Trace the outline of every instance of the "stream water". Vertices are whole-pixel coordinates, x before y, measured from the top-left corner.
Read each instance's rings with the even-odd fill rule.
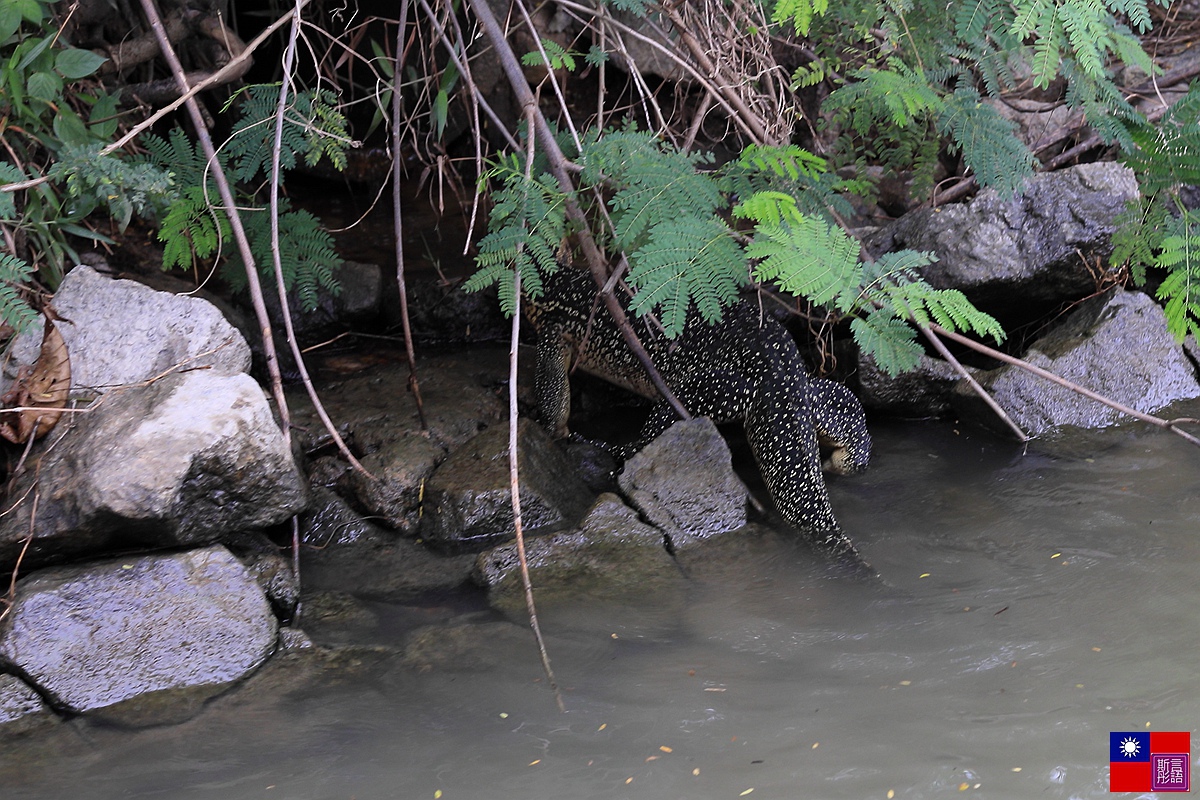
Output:
[[[0,797],[9,800],[141,798],[330,800],[580,798],[675,800],[796,798],[1107,798],[1108,733],[1125,730],[1196,730],[1200,718],[1200,452],[1168,433],[1114,431],[1054,456],[1029,452],[981,433],[939,424],[881,423],[872,470],[859,478],[835,480],[832,497],[840,518],[883,577],[877,584],[831,576],[806,549],[775,535],[750,534],[714,562],[693,567],[684,608],[644,608],[633,595],[625,606],[546,608],[542,620],[568,712],[558,713],[525,628],[498,639],[483,667],[419,670],[385,657],[367,660],[351,674],[276,690],[265,682],[220,699],[189,723],[129,732],[78,723],[9,743],[0,755]],[[378,606],[370,644],[398,644],[421,614],[410,608]]]

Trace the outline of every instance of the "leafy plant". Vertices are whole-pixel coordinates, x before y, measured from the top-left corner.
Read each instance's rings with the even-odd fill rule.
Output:
[[[146,136],[145,145],[155,163],[170,170],[179,190],[162,215],[158,238],[164,242],[163,268],[189,268],[220,253],[224,244],[233,242],[230,223],[224,210],[212,202],[217,192],[200,149],[176,127],[167,139]],[[335,294],[341,289],[333,274],[340,263],[332,238],[310,212],[292,209],[286,198],[280,198],[279,243],[285,286],[295,288],[305,311],[316,307],[320,286]],[[333,105],[335,96],[325,91],[298,93],[285,115],[280,170],[293,169],[301,158],[312,164],[327,156],[339,169],[345,166],[344,146],[349,140],[344,119]],[[263,176],[270,168],[277,87],[260,85],[245,89],[239,120],[219,156],[223,170],[245,182]],[[251,192],[244,192],[238,206],[254,257],[261,271],[271,272],[270,216]],[[241,255],[231,254],[226,263],[226,275],[235,289],[244,287],[244,270],[239,270]]]
[[[134,214],[145,214],[171,190],[169,176],[144,161],[100,152],[117,130],[117,94],[106,92],[92,77],[106,59],[90,51],[72,47],[55,27],[50,0],[13,0],[0,4],[0,135],[4,136],[6,163],[0,163],[0,179],[9,184],[47,177],[51,179],[20,195],[0,192],[0,225],[25,240],[29,258],[42,270],[42,279],[54,287],[69,264],[80,260],[70,237],[75,236],[102,242],[111,240],[87,226],[94,212],[104,213],[123,230]]]
[[[855,339],[890,373],[912,368],[921,352],[909,321],[1004,338],[998,322],[973,307],[960,292],[934,289],[919,277],[917,269],[933,260],[932,254],[907,251],[889,254],[873,263],[862,261],[859,244],[824,214],[803,212],[797,196],[779,189],[806,179],[810,187],[824,187],[825,161],[797,147],[751,148],[720,170],[698,170],[708,159],[675,152],[651,134],[628,128],[587,140],[578,158],[582,166],[579,197],[604,196],[604,208],[592,207],[596,238],[609,248],[611,256],[626,255],[629,263],[628,282],[635,292],[629,308],[638,315],[656,314],[668,338],[678,336],[692,310],[712,324],[752,276],[851,318]],[[557,268],[557,254],[567,230],[561,192],[552,177],[528,178],[520,156],[506,156],[487,176],[500,183],[487,235],[479,242],[479,270],[466,286],[473,291],[498,282],[505,312],[516,312],[509,269],[519,269],[528,292],[535,297],[541,292],[541,275]],[[736,233],[725,219],[729,215],[753,226],[747,233]],[[749,195],[734,204],[732,188]]]

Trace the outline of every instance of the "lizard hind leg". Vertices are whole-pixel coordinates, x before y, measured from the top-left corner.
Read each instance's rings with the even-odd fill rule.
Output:
[[[842,384],[824,378],[814,378],[809,381],[809,413],[820,444],[832,452],[823,465],[825,470],[837,474],[847,475],[860,473],[866,469],[871,455],[871,441],[862,407],[856,396]]]

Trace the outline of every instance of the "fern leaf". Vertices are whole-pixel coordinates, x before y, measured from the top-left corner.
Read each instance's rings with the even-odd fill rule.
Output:
[[[828,10],[828,0],[777,0],[772,13],[772,21],[776,24],[783,25],[788,23],[792,24],[796,33],[802,36],[807,36],[813,20],[815,16],[823,16]]]
[[[975,89],[961,88],[947,98],[938,122],[939,128],[951,137],[966,163],[982,186],[995,188],[1000,194],[1011,195],[1020,189],[1026,179],[1032,175],[1035,162],[1034,156],[1018,137],[1016,124],[1002,117],[993,106],[983,103]]]
[[[843,311],[848,311],[856,300],[862,273],[858,260],[860,245],[839,228],[785,207],[780,209],[781,221],[775,224],[761,220],[756,228],[753,242],[745,248],[747,257],[760,260],[753,272],[757,280],[774,282],[786,291],[806,298],[818,305],[833,305]]]
[[[18,333],[28,328],[37,319],[38,314],[18,293],[15,288],[29,280],[34,272],[33,266],[9,253],[0,253],[0,320]]]
[[[745,258],[725,223],[717,216],[704,219],[684,217],[653,227],[646,244],[630,256],[629,282],[637,290],[630,307],[639,316],[656,309],[668,338],[676,338],[683,330],[689,308],[693,302],[704,320],[711,324],[721,319],[722,309],[736,298],[738,288],[746,282]]]
[[[889,310],[877,309],[863,318],[855,317],[851,322],[851,328],[855,341],[860,349],[871,356],[886,374],[893,376],[916,367],[924,351],[917,341],[914,329]]]

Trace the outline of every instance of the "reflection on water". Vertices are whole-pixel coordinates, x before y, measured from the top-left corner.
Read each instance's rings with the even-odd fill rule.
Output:
[[[542,622],[570,712],[559,715],[543,682],[532,643],[507,634],[496,639],[486,669],[420,671],[379,650],[365,650],[355,666],[321,672],[225,697],[187,725],[137,733],[81,725],[13,745],[0,758],[3,798],[387,799],[396,798],[649,798],[917,798],[952,796],[1106,798],[1109,730],[1194,730],[1200,720],[1200,580],[1200,453],[1170,434],[1113,432],[1085,456],[1022,455],[1018,447],[941,425],[877,426],[877,456],[869,474],[833,483],[834,507],[885,581],[876,585],[830,577],[806,550],[769,533],[751,533],[685,565],[693,586],[684,610],[605,607],[546,608]],[[404,635],[382,607],[379,630]]]

